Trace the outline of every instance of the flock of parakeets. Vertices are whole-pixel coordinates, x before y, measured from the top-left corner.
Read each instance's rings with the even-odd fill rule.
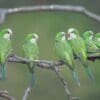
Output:
[[[88,76],[88,77],[90,80],[94,80],[93,74],[88,65],[87,56],[88,53],[95,53],[100,54],[100,33],[96,33],[95,35],[92,31],[87,31],[82,34],[82,36],[80,36],[79,31],[77,29],[73,28],[69,28],[67,32],[61,32],[57,33],[56,37],[55,38],[55,52],[58,58],[64,62],[66,66],[68,66],[71,71],[73,78],[79,87],[80,85],[80,81],[77,74],[75,67],[74,60],[74,56],[76,56],[84,67]],[[7,59],[12,52],[11,38],[12,34],[13,33],[11,29],[7,28],[0,31],[0,79],[6,79],[7,75]],[[39,49],[37,43],[38,35],[35,33],[30,33],[32,34],[27,34],[26,39],[25,37],[25,42],[22,47],[26,58],[31,61],[38,59],[39,55]],[[28,65],[29,70],[30,74],[30,85],[33,86],[34,84],[34,71],[35,63],[31,62]]]

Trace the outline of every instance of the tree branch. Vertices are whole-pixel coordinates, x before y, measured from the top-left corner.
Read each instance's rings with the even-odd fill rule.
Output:
[[[71,11],[69,12],[73,11],[71,12],[81,13],[91,18],[97,20],[95,21],[100,21],[100,16],[90,11],[84,7],[83,6],[79,6],[65,5],[41,5],[37,6],[33,6],[27,7],[13,8],[9,8],[7,11],[8,14],[22,12],[36,11]]]
[[[31,62],[35,62],[38,68],[39,67],[48,69],[52,69],[54,66],[59,67],[65,63],[62,61],[54,61],[40,60],[35,60]],[[8,62],[20,63],[24,64],[28,64],[30,61],[29,60],[22,57],[20,57],[18,56],[14,54],[12,55],[8,58]],[[93,61],[97,60],[95,59],[100,59],[100,55],[94,54],[89,54],[88,56],[88,60]],[[77,59],[76,56],[75,59]]]
[[[17,63],[28,64],[30,62],[35,62],[38,68],[39,67],[48,69],[52,69],[56,74],[58,78],[59,78],[63,85],[68,98],[68,100],[79,100],[79,97],[72,97],[72,96],[68,88],[68,86],[67,81],[63,78],[61,74],[60,75],[59,67],[65,63],[61,61],[53,61],[41,60],[37,60],[31,61],[25,58],[17,56],[18,55],[13,54],[8,57],[8,62]],[[7,99],[8,100],[16,100],[14,97],[10,96],[7,94],[9,92],[0,91],[0,97],[3,97]],[[100,53],[99,55],[97,54],[89,54],[88,56],[88,60],[95,61],[96,59],[100,59]],[[22,100],[27,100],[28,97],[31,90],[31,89],[30,85],[29,87],[26,88],[28,89],[26,89],[24,94]],[[77,57],[74,58],[77,59]]]
[[[29,87],[26,88],[28,89],[26,89],[23,97],[22,100],[27,100],[29,94],[31,90],[31,89],[30,85]]]
[[[0,97],[5,98],[7,100],[17,100],[15,98],[9,95],[8,96],[8,91],[4,90],[6,91],[0,91]],[[0,98],[0,100],[1,100],[1,99]]]
[[[80,98],[78,97],[72,97],[72,96],[68,88],[68,85],[67,80],[64,79],[60,73],[57,67],[53,67],[53,69],[59,79],[62,83],[64,87],[66,94],[68,98],[68,100],[80,100]]]
[[[58,11],[71,12],[80,13],[90,18],[100,22],[100,15],[94,13],[90,11],[83,6],[79,6],[69,5],[55,5],[51,4],[53,5],[40,5],[32,6],[24,7],[12,8],[4,9],[6,8],[1,8],[0,11],[0,15],[1,13],[0,18],[0,24],[2,24],[5,19],[6,15],[9,14],[17,13],[24,12],[40,11]]]

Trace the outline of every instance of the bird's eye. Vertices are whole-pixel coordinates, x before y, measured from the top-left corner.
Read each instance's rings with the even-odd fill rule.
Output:
[[[74,31],[70,32],[73,33],[74,33]]]
[[[65,36],[65,34],[62,34],[62,36]]]

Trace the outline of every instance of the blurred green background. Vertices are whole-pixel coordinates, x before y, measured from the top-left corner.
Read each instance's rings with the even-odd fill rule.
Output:
[[[39,38],[38,42],[40,50],[40,59],[52,60],[56,60],[57,59],[55,55],[54,48],[54,41],[56,33],[60,31],[67,31],[68,28],[73,27],[77,28],[81,31],[79,32],[82,33],[87,30],[92,30],[95,32],[99,32],[100,30],[99,25],[100,27],[100,22],[97,22],[81,14],[74,13],[70,12],[45,12],[40,11],[40,12],[23,13],[19,13],[6,16],[6,20],[5,21],[0,27],[0,29],[8,27],[12,29],[14,34],[12,39],[14,51],[17,55],[22,56],[23,56],[22,48],[21,48],[24,42],[25,35],[32,32],[36,32],[39,36]],[[100,70],[100,61],[96,60],[95,62],[90,62],[89,60],[89,65],[93,71],[95,78],[95,82],[93,83],[87,79],[87,77],[83,67],[76,59],[76,67],[80,77],[81,82],[81,86],[77,87],[73,80],[69,70],[67,67],[62,68],[62,75],[66,78],[64,79],[68,79],[69,88],[72,93],[73,96],[78,96],[83,100],[99,100],[100,96],[100,80],[99,76]],[[66,100],[66,95],[64,91],[62,83],[59,80],[54,72],[50,70],[38,68],[35,69],[36,80],[36,84],[29,97],[28,100]],[[29,75],[28,70],[26,65],[19,64],[13,63],[8,63],[8,76],[7,80],[3,81],[0,81],[0,90],[4,90],[7,89],[11,95],[17,98],[17,100],[22,100],[22,97],[26,88],[28,84],[29,79]],[[99,14],[100,13],[99,9],[100,7],[99,5],[100,3],[93,0],[92,1],[88,0],[64,0],[60,1],[54,0],[11,0],[0,0],[0,8],[5,8],[14,7],[25,6],[41,4],[65,4],[82,5],[91,10]]]

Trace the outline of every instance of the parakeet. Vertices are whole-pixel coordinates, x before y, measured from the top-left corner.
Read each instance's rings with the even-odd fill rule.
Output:
[[[0,31],[0,79],[4,80],[5,78],[6,80],[7,74],[7,57],[11,54],[12,48],[11,42],[12,30],[8,28],[6,28]]]
[[[90,53],[95,53],[100,52],[100,50],[95,44],[93,40],[93,35],[95,34],[91,31],[87,31],[82,34],[82,38],[84,39],[86,46],[87,52]]]
[[[75,56],[77,56],[77,57],[83,65],[85,68],[87,74],[90,80],[94,80],[93,74],[89,67],[88,68],[87,56],[87,52],[85,43],[83,39],[78,35],[77,36],[77,32],[75,28],[69,28],[67,34],[69,35],[68,39],[71,47]]]
[[[65,32],[61,32],[57,33],[55,40],[55,52],[59,59],[61,60],[68,66],[72,73],[73,77],[73,78],[76,82],[78,86],[80,86],[80,82],[77,74],[76,71],[75,67],[73,62],[74,58],[72,50],[68,42],[66,41],[65,36]]]
[[[24,54],[27,59],[31,61],[38,59],[39,53],[39,49],[37,43],[38,35],[35,33],[31,33],[26,36],[25,43],[23,44],[23,48]],[[33,87],[34,85],[35,78],[34,80],[35,76],[34,78],[34,71],[35,63],[31,62],[28,64],[28,68],[30,73],[31,80],[30,78],[30,86]]]
[[[93,40],[96,45],[96,46],[100,48],[100,33],[96,33],[95,35],[94,33]]]

